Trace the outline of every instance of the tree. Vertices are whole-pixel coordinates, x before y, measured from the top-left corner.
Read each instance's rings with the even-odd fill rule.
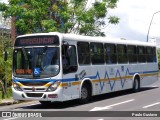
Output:
[[[157,51],[158,55],[158,66],[160,70],[160,49],[159,47]]]
[[[3,3],[0,4],[0,11],[4,11],[3,12],[4,17],[13,16],[15,16],[16,19],[15,24],[17,32],[21,34],[31,33],[42,32],[51,32],[56,31],[66,33],[71,33],[87,35],[98,36],[104,36],[105,34],[101,30],[101,28],[106,26],[107,23],[112,24],[116,24],[119,22],[119,18],[115,16],[108,16],[107,15],[107,14],[110,9],[114,9],[118,0],[97,0],[92,5],[92,0],[43,0],[43,2],[40,0],[9,0],[9,5],[7,5]],[[108,20],[106,24],[106,16]]]
[[[9,87],[10,85],[11,87],[12,79],[12,55],[11,40],[9,38],[4,36],[3,39],[1,36],[0,39],[0,43],[4,43],[2,44],[0,44],[0,67],[1,65],[0,70],[0,86],[2,89],[2,95],[4,99],[4,94],[7,93],[7,83]],[[4,61],[4,50],[7,51],[8,54],[9,52],[8,57],[7,61]]]

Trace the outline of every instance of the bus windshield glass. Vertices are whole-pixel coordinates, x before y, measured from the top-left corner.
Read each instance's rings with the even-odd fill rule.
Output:
[[[14,55],[13,66],[14,70],[13,72],[14,76],[26,78],[37,78],[35,77],[42,78],[51,77],[55,76],[59,73],[60,65],[60,56],[59,47],[41,47],[25,48],[24,47],[20,48],[14,49]]]

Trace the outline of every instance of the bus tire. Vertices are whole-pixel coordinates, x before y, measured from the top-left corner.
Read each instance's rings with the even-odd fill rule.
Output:
[[[51,101],[38,101],[43,105],[47,105],[51,104]]]
[[[133,89],[132,87],[133,92],[138,92],[140,89],[140,82],[138,77],[135,77],[134,80],[133,85]]]
[[[91,87],[87,84],[83,84],[81,90],[81,94],[80,103],[84,104],[88,102],[89,102],[89,101],[91,98],[91,88],[90,90]]]

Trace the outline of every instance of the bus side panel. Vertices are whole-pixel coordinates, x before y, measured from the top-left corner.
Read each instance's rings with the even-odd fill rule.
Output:
[[[101,94],[106,92],[107,86],[106,88],[107,80],[106,78],[105,80],[105,66],[103,65],[95,65],[93,66],[92,64],[91,68],[92,70],[92,74],[93,80],[92,78],[93,88],[94,88],[93,91],[93,95],[96,95]]]
[[[79,90],[78,92],[79,87],[78,83],[77,85],[73,85],[75,84],[75,78],[72,76],[75,76],[75,73],[67,73],[69,74],[64,74],[62,80],[63,78],[63,92],[62,93],[64,100],[69,100],[74,99],[80,97],[78,96],[79,94]]]
[[[80,98],[80,92],[81,88],[82,80],[86,78],[90,78],[91,74],[92,69],[91,71],[90,65],[88,66],[79,66],[77,71],[73,73],[71,73],[63,74],[63,78],[62,78],[64,82],[63,81],[64,86],[63,87],[63,94],[64,100],[70,100]]]
[[[98,66],[92,66],[92,75],[93,73],[95,75],[95,79],[93,80],[94,86],[93,84],[94,88],[94,95],[96,95],[106,93],[122,90],[128,89],[132,88],[133,80],[133,75],[130,75],[130,71],[129,70],[133,68],[134,70],[133,66],[131,67],[128,65],[121,64],[117,65],[117,64],[115,65],[105,65],[105,69],[104,67],[99,65],[100,66],[96,65]],[[135,65],[134,67],[136,67]]]
[[[157,81],[158,79],[158,65],[155,63],[150,63],[146,65],[145,63],[144,65],[142,64],[138,66],[140,67],[142,72],[144,72],[140,75],[141,79],[141,83],[140,83],[142,88],[142,86],[145,86],[150,85]]]
[[[118,80],[118,76],[116,79],[116,72],[118,68],[117,64],[115,65],[107,65],[106,67],[105,74],[105,78],[106,78],[108,82],[107,83],[107,91],[105,92],[109,93],[107,92],[112,92],[118,90],[119,88],[118,87],[119,83]]]
[[[106,79],[108,79],[109,90],[110,92],[122,90],[129,89],[132,87],[132,75],[130,75],[130,69],[132,69],[128,67],[130,67],[129,65],[121,64],[117,65],[117,64],[115,65],[108,65],[106,68]]]

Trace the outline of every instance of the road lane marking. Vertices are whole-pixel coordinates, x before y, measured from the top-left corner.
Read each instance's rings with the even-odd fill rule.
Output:
[[[103,110],[110,109],[114,106],[115,106],[126,103],[134,101],[136,99],[133,99],[129,100],[118,103],[107,106],[103,107],[96,107],[90,110],[91,111],[98,111]]]
[[[158,103],[154,103],[143,107],[143,108],[147,108],[160,104],[160,102],[156,102]]]
[[[11,111],[16,111],[21,110],[22,112],[22,108],[16,108]]]
[[[8,120],[17,119],[19,117],[11,117],[13,118],[2,119],[4,120]]]
[[[157,85],[153,85],[155,86],[150,86],[153,87],[157,87]]]
[[[40,105],[40,103],[36,103],[34,104],[30,104],[23,107],[28,107],[36,105]]]
[[[33,103],[35,104],[30,104],[30,106],[37,105],[41,104],[39,103]]]

